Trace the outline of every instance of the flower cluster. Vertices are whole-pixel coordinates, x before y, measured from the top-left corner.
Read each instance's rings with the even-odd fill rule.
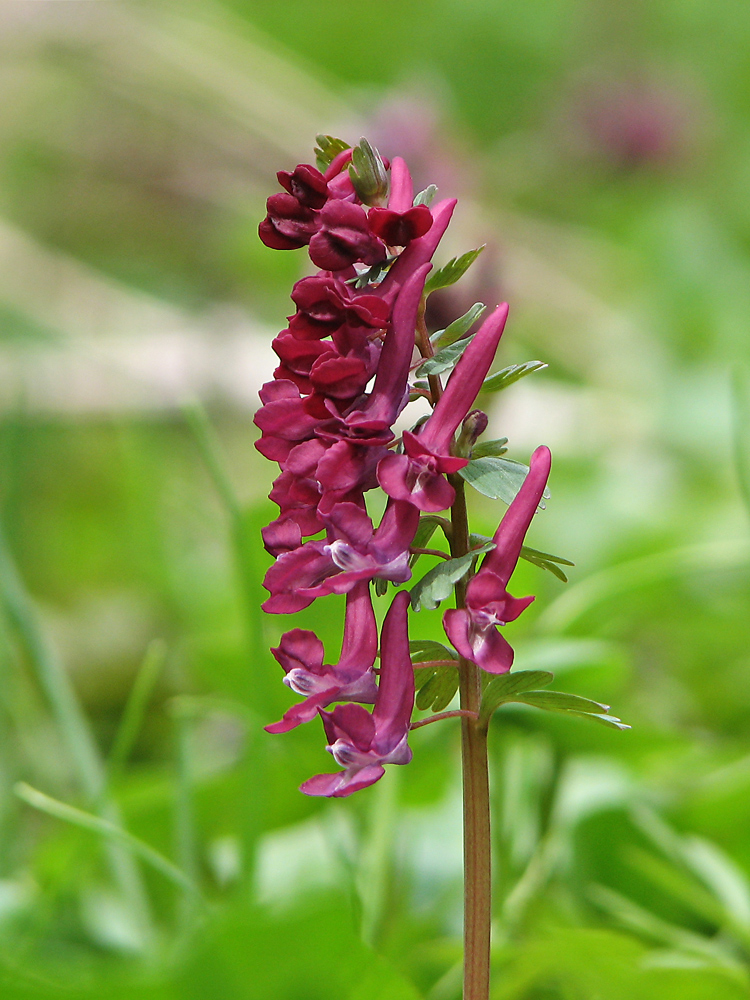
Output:
[[[466,466],[470,457],[455,442],[462,424],[473,427],[472,443],[487,424],[483,413],[471,409],[494,358],[507,316],[507,305],[497,306],[467,345],[443,389],[438,376],[430,380],[431,415],[397,440],[393,427],[415,388],[409,381],[416,364],[433,353],[424,325],[425,282],[436,250],[453,214],[455,199],[430,206],[414,194],[409,169],[400,157],[388,164],[364,141],[352,151],[335,139],[334,155],[323,157],[322,170],[305,163],[277,175],[283,191],[270,197],[258,234],[272,249],[307,249],[318,272],[297,282],[290,294],[296,310],[272,344],[280,364],[264,388],[255,421],[261,433],[256,447],[281,468],[270,495],[280,513],[262,532],[266,548],[276,559],[265,576],[265,612],[287,614],[306,608],[317,598],[332,593],[347,594],[343,645],[338,663],[325,665],[323,645],[313,632],[297,629],[285,633],[274,653],[284,672],[286,685],[304,698],[267,730],[282,733],[320,714],[331,754],[344,771],[312,777],[301,789],[311,795],[344,796],[381,778],[384,763],[408,763],[412,754],[406,742],[415,699],[407,621],[408,593],[398,592],[385,618],[379,643],[369,581],[407,582],[411,576],[412,547],[422,514],[451,508],[456,492],[447,477]],[[460,655],[494,673],[510,669],[512,652],[495,627],[515,618],[533,598],[514,599],[504,590],[520,553],[523,536],[543,493],[549,469],[549,451],[536,451],[530,473],[494,537],[495,547],[470,583],[466,607],[445,613],[445,630]],[[366,494],[378,486],[389,496],[384,515],[376,528],[367,512]],[[380,668],[373,669],[380,648]]]

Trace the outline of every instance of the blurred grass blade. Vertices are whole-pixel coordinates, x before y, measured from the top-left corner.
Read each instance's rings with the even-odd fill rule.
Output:
[[[732,421],[734,457],[740,491],[749,516],[750,514],[750,373],[746,367],[738,364],[734,368],[732,374]]]
[[[97,747],[68,676],[51,646],[46,641],[32,603],[14,563],[0,523],[0,604],[8,620],[19,636],[37,680],[45,694],[53,716],[70,753],[73,765],[85,797],[92,803],[96,803],[105,823],[120,824],[119,810],[114,802],[105,800],[106,772]],[[119,845],[109,842],[107,846],[107,857],[112,874],[142,931],[145,941],[153,940],[153,924],[147,895],[137,866],[132,859]]]
[[[264,598],[260,583],[262,575],[255,558],[260,531],[255,512],[243,508],[231,483],[220,445],[203,406],[196,400],[183,407],[184,416],[194,435],[200,452],[230,519],[232,544],[244,602],[250,661],[247,673],[247,696],[263,716],[276,710],[276,701],[273,695],[276,686],[272,679],[273,675],[265,669],[268,662],[268,652],[264,637],[264,621],[261,605]]]
[[[178,701],[171,704],[170,708],[175,727],[175,744],[176,776],[174,826],[175,849],[180,868],[194,885],[197,884],[199,875],[198,851],[193,794],[192,736],[195,718],[195,714],[189,707],[187,711],[182,710],[182,704]],[[190,923],[193,912],[193,898],[185,897],[181,916],[184,924]]]
[[[547,607],[537,619],[537,625],[543,631],[564,631],[590,610],[613,597],[619,597],[632,590],[688,573],[724,570],[747,565],[750,560],[750,542],[746,539],[730,539],[675,548],[630,560],[602,570],[575,584]]]
[[[194,435],[201,454],[219,495],[227,511],[233,520],[241,520],[241,507],[226,470],[220,446],[205,410],[199,401],[195,400],[183,407],[184,416]]]
[[[155,639],[149,645],[125,706],[122,717],[115,736],[107,764],[107,783],[109,787],[120,775],[129,757],[142,725],[147,707],[166,660],[166,645],[163,640]]]
[[[170,861],[146,843],[112,822],[59,801],[20,781],[14,788],[15,794],[30,806],[49,815],[124,845],[133,853],[185,891],[198,896],[199,891],[193,881]]]
[[[701,956],[725,968],[740,971],[744,974],[744,968],[728,947],[724,947],[721,942],[687,930],[660,917],[617,892],[602,885],[592,884],[588,894],[593,901],[624,926],[657,942],[671,946],[680,951]]]

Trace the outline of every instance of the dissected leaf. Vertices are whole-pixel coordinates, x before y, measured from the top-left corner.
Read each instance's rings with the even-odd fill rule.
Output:
[[[439,642],[431,640],[410,640],[409,647],[412,663],[417,663],[430,662],[436,660],[459,659],[455,651]],[[419,671],[426,673],[430,671]]]
[[[437,193],[438,187],[434,184],[430,184],[415,196],[413,202],[413,206],[424,204],[429,206]]]
[[[547,711],[569,711],[585,714],[608,713],[609,706],[578,695],[555,691],[545,691],[529,690],[518,696],[518,700]]]
[[[470,553],[461,557],[442,562],[427,573],[410,591],[411,605],[414,611],[418,611],[424,608],[431,610],[437,608],[440,603],[452,594],[454,585],[469,571],[475,554]]]
[[[489,376],[484,380],[481,391],[486,392],[493,392],[500,391],[524,377],[535,372],[548,367],[547,363],[535,360],[507,367]]]
[[[500,705],[517,699],[517,694],[536,688],[545,686],[552,682],[554,676],[550,671],[536,670],[505,673],[492,678],[487,685],[483,693],[480,712],[480,719],[488,720],[493,713]]]
[[[499,499],[509,505],[515,498],[529,470],[528,466],[513,460],[497,457],[488,456],[473,459],[458,472],[467,482],[479,492],[492,499]],[[550,497],[549,491],[545,488],[543,496],[546,500]],[[539,505],[539,509],[546,509],[543,500]]]
[[[520,463],[503,458],[489,457],[473,458],[465,467],[459,470],[459,474],[477,491],[490,498],[503,500],[506,504],[510,504],[517,494],[528,472],[528,467]]]
[[[317,145],[314,150],[318,169],[322,172],[328,167],[336,156],[341,152],[350,148],[350,145],[342,140],[332,136],[319,133],[316,137]]]
[[[521,557],[535,565],[550,572],[563,582],[567,583],[568,579],[566,575],[560,568],[558,564],[569,566],[574,566],[575,564],[567,559],[537,550],[527,546],[523,545],[520,552]]]
[[[430,338],[431,343],[437,347],[443,348],[452,344],[464,336],[473,324],[486,310],[486,306],[480,302],[475,302],[466,313],[451,323],[445,329],[436,331]]]
[[[455,283],[463,276],[471,265],[478,257],[484,248],[485,244],[479,247],[469,251],[458,257],[452,259],[445,265],[429,277],[425,285],[424,294],[428,295],[438,289],[446,287]]]
[[[473,338],[473,335],[446,346],[432,357],[425,360],[416,371],[417,376],[424,376],[440,374],[453,368]]]
[[[506,454],[508,438],[502,438],[477,443],[472,450],[472,458],[476,459],[484,457],[495,457]]]
[[[449,705],[455,695],[459,685],[459,677],[457,668],[447,666],[436,667],[433,671],[427,670],[417,671],[429,675],[426,681],[420,683],[415,703],[417,708],[421,710],[431,709],[435,711],[442,711]]]

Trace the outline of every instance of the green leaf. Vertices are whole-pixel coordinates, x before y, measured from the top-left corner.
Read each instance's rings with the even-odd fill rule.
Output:
[[[323,173],[337,155],[345,150],[350,148],[350,145],[342,140],[329,135],[319,134],[316,137],[317,145],[314,150],[318,169]]]
[[[619,718],[608,714],[590,713],[582,713],[571,711],[568,714],[588,720],[597,722],[611,728],[614,728],[621,731],[632,729],[630,725],[623,722]]]
[[[445,265],[430,276],[425,285],[424,294],[428,295],[441,288],[448,287],[459,280],[478,257],[484,248],[485,244],[479,247],[469,251],[458,257],[452,259]]]
[[[461,557],[442,562],[427,573],[410,591],[411,605],[414,611],[418,611],[424,608],[431,610],[437,608],[440,603],[452,594],[454,585],[468,572],[476,553],[470,553]]]
[[[352,149],[352,161],[349,167],[349,175],[356,192],[363,204],[370,205],[382,205],[386,203],[388,192],[388,178],[383,161],[380,155],[365,138],[361,138],[359,144]]]
[[[569,566],[574,566],[575,564],[567,559],[537,550],[527,546],[523,545],[520,554],[522,558],[539,567],[550,572],[563,582],[567,583],[568,579],[565,573],[560,569],[558,564]]]
[[[497,457],[482,457],[472,459],[465,467],[459,470],[459,474],[477,491],[490,498],[503,500],[506,504],[510,504],[517,494],[528,472],[528,467],[515,461]]]
[[[374,588],[376,596],[383,596],[387,593],[388,585],[388,581],[379,577],[374,579]]]
[[[429,339],[434,346],[446,347],[463,337],[474,323],[486,311],[486,306],[480,302],[476,302],[464,315],[455,320],[444,329],[436,331]]]
[[[187,892],[199,896],[199,890],[192,880],[169,860],[148,844],[109,820],[81,810],[53,798],[23,782],[19,782],[14,787],[15,794],[30,806],[54,817],[107,839],[119,842],[135,855]]]
[[[430,675],[423,682],[420,678],[419,690],[417,694],[415,703],[417,708],[421,710],[431,709],[436,712],[444,710],[450,703],[458,690],[459,682],[458,670],[448,666],[441,666],[432,671],[428,670],[422,670],[417,673]]]
[[[412,663],[419,663],[430,662],[436,660],[459,659],[455,651],[439,642],[431,640],[410,640],[409,647]]]
[[[472,458],[475,459],[486,457],[496,457],[507,453],[507,437],[478,443],[472,450]]]
[[[594,701],[577,695],[554,691],[540,691],[532,690],[522,694],[516,699],[522,702],[547,711],[555,711],[574,712],[584,714],[608,713],[609,706]]]
[[[518,694],[540,686],[545,686],[552,682],[554,676],[550,671],[533,670],[513,672],[499,675],[490,680],[483,693],[480,711],[480,720],[488,721],[491,716],[500,705],[517,699]]]
[[[429,206],[432,202],[436,194],[438,189],[436,185],[430,184],[415,196],[413,202],[413,206],[424,204]]]
[[[432,357],[425,360],[415,372],[419,376],[437,375],[453,368],[473,338],[473,335],[463,339],[444,348]]]
[[[481,391],[486,392],[494,392],[503,390],[513,383],[530,374],[548,367],[547,363],[535,360],[507,367],[489,376],[484,380]]]

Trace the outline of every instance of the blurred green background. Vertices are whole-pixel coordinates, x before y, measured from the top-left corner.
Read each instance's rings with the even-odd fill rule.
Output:
[[[414,733],[415,762],[349,802],[318,802],[297,793],[299,782],[329,765],[316,724],[273,738],[261,730],[290,704],[268,647],[290,623],[262,620],[260,578],[268,560],[257,541],[275,468],[253,451],[255,393],[274,368],[269,344],[290,310],[289,288],[309,264],[304,254],[267,251],[255,233],[278,169],[309,161],[316,132],[371,138],[385,155],[404,155],[420,187],[432,182],[461,201],[442,259],[485,241],[487,251],[456,292],[435,297],[434,324],[478,299],[512,304],[499,366],[540,357],[550,368],[487,401],[493,430],[522,462],[539,442],[553,448],[552,499],[533,525],[529,543],[575,561],[568,585],[524,563],[513,592],[538,594],[534,608],[511,630],[518,668],[553,669],[558,687],[608,702],[634,728],[626,734],[521,708],[499,712],[491,735],[496,872],[494,997],[506,1000],[707,1000],[750,997],[750,380],[748,373],[750,297],[750,10],[730,0],[556,0],[387,0],[374,4],[177,3],[0,2],[0,597],[0,985],[3,997],[123,997],[243,1000],[456,1000],[460,995],[461,863],[457,728],[450,722]],[[294,618],[338,651],[342,606],[332,597]],[[475,496],[474,529],[491,533],[504,507]],[[415,617],[412,638],[440,638],[439,612]]]

